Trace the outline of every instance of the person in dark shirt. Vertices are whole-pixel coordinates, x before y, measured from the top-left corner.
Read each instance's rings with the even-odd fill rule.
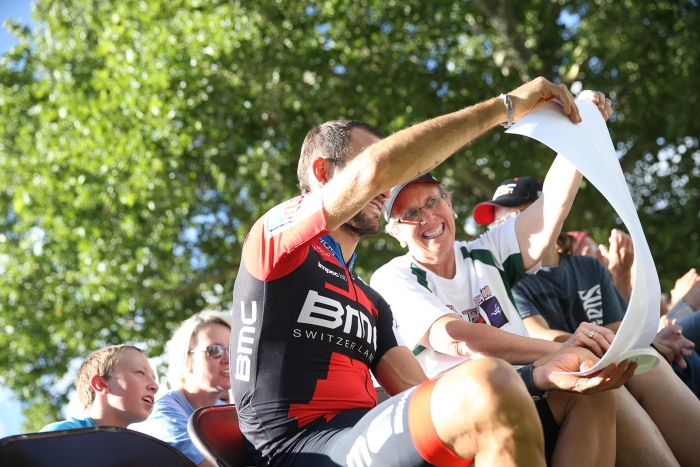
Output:
[[[512,287],[516,306],[531,337],[546,339],[562,342],[570,339],[573,333],[578,333],[593,346],[597,345],[593,337],[606,336],[617,331],[628,305],[613,285],[606,268],[595,258],[569,255],[574,238],[563,233],[542,258],[542,266],[536,274],[525,278]],[[700,402],[690,389],[675,375],[670,365],[662,363],[653,370],[633,377],[618,393],[618,403],[622,410],[629,410],[630,405],[635,409],[641,405],[658,429],[650,430],[647,436],[636,435],[631,441],[626,435],[633,430],[622,427],[618,416],[618,446],[630,445],[639,447],[639,439],[644,439],[644,450],[656,444],[654,452],[661,453],[669,449],[681,465],[696,465],[700,455],[700,447],[694,440],[700,436]],[[508,195],[477,206],[482,215],[474,218],[482,224],[496,224],[526,210],[531,203],[508,204]],[[667,328],[659,333],[654,342],[657,347],[675,346],[676,336]],[[645,426],[648,419],[642,411],[636,411],[635,430]],[[668,465],[668,463],[648,460],[656,465]],[[490,211],[490,216],[483,216],[484,211]],[[630,421],[630,417],[624,417],[622,421]],[[680,352],[676,357],[682,359]],[[659,430],[664,437],[658,436]],[[629,397],[628,390],[634,398]]]

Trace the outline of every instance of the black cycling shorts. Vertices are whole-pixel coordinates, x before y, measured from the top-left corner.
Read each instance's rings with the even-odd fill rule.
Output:
[[[551,462],[558,437],[560,429],[560,427],[555,420],[548,403],[546,399],[541,399],[535,403],[542,426],[543,427],[545,444],[545,454],[547,465],[551,467]]]

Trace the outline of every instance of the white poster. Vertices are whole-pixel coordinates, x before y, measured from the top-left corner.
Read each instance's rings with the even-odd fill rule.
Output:
[[[566,158],[605,196],[626,226],[634,242],[635,266],[635,281],[628,309],[611,347],[596,366],[585,372],[577,373],[582,375],[601,370],[608,365],[617,361],[622,354],[630,350],[646,348],[653,340],[658,330],[660,311],[660,284],[653,259],[611,140],[606,124],[597,107],[592,101],[576,100],[583,121],[578,124],[572,123],[556,102],[548,102],[533,111],[511,127],[507,132],[526,136],[538,140]]]

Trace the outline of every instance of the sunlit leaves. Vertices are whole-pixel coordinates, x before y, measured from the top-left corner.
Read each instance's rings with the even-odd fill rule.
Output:
[[[305,133],[315,124],[338,117],[361,119],[392,132],[421,120],[479,102],[519,86],[523,74],[603,90],[614,98],[619,112],[610,126],[666,286],[700,257],[698,242],[680,242],[693,236],[694,222],[677,222],[678,218],[698,219],[697,144],[685,140],[700,133],[693,109],[697,106],[698,9],[693,2],[656,2],[404,0],[309,1],[76,0],[37,2],[34,32],[14,27],[23,40],[2,62],[0,77],[0,347],[9,350],[0,364],[0,383],[14,388],[31,405],[27,427],[37,428],[65,402],[65,393],[51,389],[72,359],[112,342],[142,342],[150,354],[159,354],[176,323],[207,305],[228,308],[242,244],[252,223],[271,206],[296,194],[296,161]],[[463,150],[436,171],[455,191],[455,207],[464,221],[476,202],[489,198],[499,181],[514,175],[543,176],[553,156],[540,145],[496,130]],[[601,241],[616,219],[590,186],[580,192],[569,226],[591,230]],[[379,265],[401,250],[391,238],[384,235],[361,241],[357,269],[365,279]]]

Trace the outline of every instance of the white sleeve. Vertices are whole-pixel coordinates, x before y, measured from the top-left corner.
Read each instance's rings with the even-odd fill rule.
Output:
[[[445,305],[427,288],[420,284],[408,268],[399,268],[389,263],[375,272],[371,279],[370,284],[390,305],[399,331],[407,346],[412,349],[417,345],[423,336],[427,333],[434,322],[442,316],[453,312]]]
[[[515,224],[516,218],[511,218],[504,223],[493,229],[484,233],[477,239],[467,243],[468,251],[481,250],[488,250],[491,254],[497,268],[504,271],[510,276],[511,273],[522,277],[534,274],[540,269],[541,262],[539,262],[526,272],[523,267],[520,248],[515,230]]]
[[[393,328],[394,333],[397,343],[398,346],[401,346],[408,347],[408,345],[404,340],[399,330],[398,329],[398,325],[396,324],[396,320],[394,320],[395,322]]]

